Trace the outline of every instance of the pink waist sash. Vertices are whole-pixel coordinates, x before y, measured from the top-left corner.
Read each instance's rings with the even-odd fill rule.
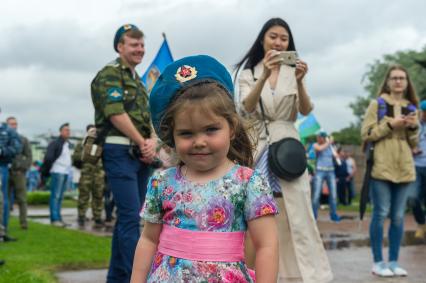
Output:
[[[199,261],[212,261],[231,262],[244,261],[244,232],[218,232],[192,231],[178,228],[167,225],[163,225],[158,247],[158,251],[163,254],[175,257]]]

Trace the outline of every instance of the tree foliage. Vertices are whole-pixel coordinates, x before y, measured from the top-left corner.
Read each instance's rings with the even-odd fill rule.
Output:
[[[343,145],[361,145],[360,129],[359,125],[353,124],[350,125],[350,126],[340,130],[340,131],[332,133],[335,143]]]
[[[393,64],[399,64],[406,68],[408,71],[417,93],[420,99],[426,99],[426,45],[421,52],[411,50],[407,51],[400,51],[393,54],[388,54],[383,56],[382,60],[376,60],[371,64],[368,65],[368,70],[364,75],[362,81],[364,84],[364,88],[367,92],[367,97],[358,96],[354,102],[349,105],[357,119],[357,124],[359,125],[365,112],[370,100],[376,97],[378,94],[379,89],[384,79],[385,74],[389,66]]]

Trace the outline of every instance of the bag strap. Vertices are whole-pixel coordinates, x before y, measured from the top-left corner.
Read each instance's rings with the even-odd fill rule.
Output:
[[[94,142],[94,143],[98,145],[102,145],[105,143],[106,137],[110,130],[114,127],[110,120],[109,119],[106,121],[106,125],[105,125],[97,136]],[[132,109],[136,102],[136,96],[135,99],[129,103],[128,104],[124,104],[124,108],[126,112],[130,111]],[[124,78],[123,74],[123,70],[121,67],[120,69],[121,83],[123,91],[124,93],[125,87]]]
[[[261,110],[262,118],[265,127],[265,131],[267,136],[267,143],[270,144],[270,135],[269,130],[267,124],[268,124],[266,120],[264,108],[263,102],[261,97],[259,97],[259,102]],[[252,68],[250,68],[253,78],[254,81],[258,80],[254,76],[254,69]]]
[[[259,102],[261,110],[262,118],[264,123],[266,135],[267,135],[267,143],[270,144],[270,135],[268,127],[268,125],[265,115],[264,107],[263,102],[261,96],[259,99]]]

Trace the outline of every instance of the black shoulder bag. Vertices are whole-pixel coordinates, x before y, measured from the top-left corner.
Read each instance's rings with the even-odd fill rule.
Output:
[[[267,137],[267,141],[269,149],[268,152],[268,164],[271,171],[277,176],[287,181],[291,181],[301,176],[305,171],[307,167],[307,160],[305,148],[299,140],[290,137],[284,138],[271,144],[270,140],[270,136],[267,123],[265,116],[263,103],[260,97],[260,106]]]

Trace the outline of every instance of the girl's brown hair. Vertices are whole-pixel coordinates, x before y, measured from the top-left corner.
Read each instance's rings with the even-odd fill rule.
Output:
[[[419,101],[414,87],[412,83],[409,75],[407,71],[403,66],[399,65],[391,65],[388,69],[384,80],[380,88],[378,95],[379,96],[384,93],[390,94],[390,89],[388,85],[388,80],[389,82],[390,75],[393,70],[399,70],[404,72],[406,76],[407,82],[407,87],[404,93],[404,97],[417,107],[419,106]]]
[[[228,157],[231,161],[235,161],[241,165],[251,167],[253,164],[253,148],[252,141],[249,136],[245,124],[236,111],[235,105],[228,93],[221,85],[214,82],[201,82],[187,88],[176,94],[176,98],[171,103],[166,110],[160,122],[160,131],[159,135],[160,139],[168,145],[174,147],[173,131],[175,126],[174,119],[177,113],[188,106],[194,106],[201,107],[205,113],[213,113],[218,116],[225,118],[234,134],[233,138],[230,143],[230,149],[228,153]]]

